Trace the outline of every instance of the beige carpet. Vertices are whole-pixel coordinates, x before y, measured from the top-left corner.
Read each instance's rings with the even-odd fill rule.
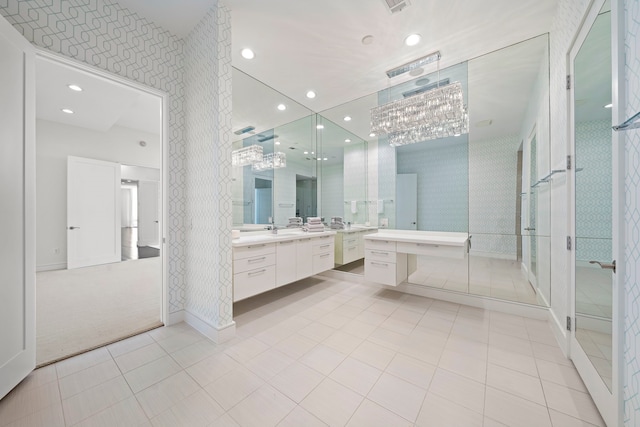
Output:
[[[123,338],[160,325],[161,301],[161,258],[150,258],[76,269],[44,272],[36,273],[36,326],[37,330],[36,363],[40,366]]]

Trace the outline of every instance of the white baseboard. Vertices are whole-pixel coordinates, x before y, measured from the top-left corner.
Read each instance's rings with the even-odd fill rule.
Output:
[[[566,319],[562,320],[558,319],[556,315],[552,309],[549,309],[548,314],[549,312],[548,321],[549,325],[564,356],[568,358],[569,356],[569,350],[568,335],[566,329]]]
[[[184,321],[217,344],[225,342],[235,337],[236,333],[235,329],[236,323],[232,321],[228,324],[221,327],[213,325],[197,316],[197,315],[187,310],[184,310]]]
[[[171,313],[169,313],[168,318],[165,326],[169,326],[184,322],[185,318],[185,311],[183,310],[179,310],[179,311]]]
[[[589,330],[606,334],[612,334],[612,320],[596,316],[590,316],[582,314],[577,314],[575,321],[575,327],[585,330]]]
[[[56,263],[52,264],[48,264],[40,265],[36,266],[36,272],[52,271],[59,270],[66,270],[67,268],[67,263]]]

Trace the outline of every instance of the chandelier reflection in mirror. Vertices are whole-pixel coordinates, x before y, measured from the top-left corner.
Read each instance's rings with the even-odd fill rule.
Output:
[[[407,98],[391,102],[371,109],[371,132],[377,135],[387,135],[391,146],[398,146],[468,133],[468,115],[464,100],[461,82],[456,82]]]
[[[282,168],[286,167],[286,154],[282,152],[275,152],[264,155],[262,161],[252,164],[252,171],[263,171],[265,170]]]
[[[263,160],[263,147],[258,145],[250,145],[252,146],[245,147],[232,151],[232,166],[244,166],[252,164],[259,162]]]

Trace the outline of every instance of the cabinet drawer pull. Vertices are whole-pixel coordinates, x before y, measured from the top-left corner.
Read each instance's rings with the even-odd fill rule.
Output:
[[[247,247],[248,249],[257,248],[265,247],[266,245],[264,244],[260,244],[262,245],[252,245]]]
[[[324,245],[318,246],[321,248],[327,248],[331,246],[330,244],[326,244],[328,245]]]
[[[301,238],[303,239],[299,239],[299,241],[309,241],[312,239],[310,238]]]
[[[419,247],[433,247],[438,248],[439,246],[440,245],[428,244],[417,243],[416,245]]]
[[[372,266],[373,265],[379,266],[387,268],[390,265],[385,263],[371,262]]]
[[[248,275],[249,277],[261,274],[266,272],[267,270],[265,269],[264,269],[257,271],[253,272],[249,272]]]
[[[279,242],[280,245],[294,243],[294,241],[293,240],[289,240],[287,241],[283,241]]]
[[[330,254],[323,254],[325,255],[321,255],[320,258],[328,257]]]
[[[329,235],[327,236],[320,236],[321,239],[326,239],[332,236]]]
[[[380,255],[385,256],[389,256],[389,253],[387,252],[371,251],[372,254]]]
[[[259,262],[262,261],[266,259],[266,256],[263,256],[263,257],[251,259],[248,260],[248,264],[249,263]]]

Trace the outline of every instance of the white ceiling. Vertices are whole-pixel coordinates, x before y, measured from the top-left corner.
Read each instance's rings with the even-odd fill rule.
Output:
[[[36,114],[37,118],[102,132],[108,131],[114,126],[120,126],[156,135],[161,133],[161,102],[159,97],[138,90],[56,62],[38,57],[36,64]],[[75,84],[82,88],[83,92],[76,92],[69,89],[68,84]],[[61,111],[64,108],[71,109],[75,114],[67,114]]]

